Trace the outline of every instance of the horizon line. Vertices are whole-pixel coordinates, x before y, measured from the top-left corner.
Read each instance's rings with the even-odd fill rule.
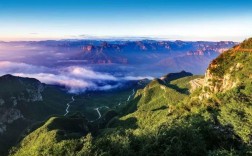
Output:
[[[180,36],[174,37],[170,37],[152,36],[96,36],[88,35],[90,36],[82,35],[85,37],[58,37],[52,38],[48,37],[42,38],[32,38],[14,39],[0,39],[0,42],[33,42],[52,41],[62,41],[66,40],[71,41],[91,40],[102,41],[141,41],[145,40],[162,41],[190,41],[195,42],[199,41],[212,42],[236,42],[238,43],[243,41],[244,40],[248,39],[248,36],[246,39],[246,37],[242,40],[237,41],[230,39],[232,40],[225,40],[219,39],[221,40],[213,39],[208,39],[205,37],[203,37],[207,39],[203,39],[202,37],[198,37],[200,39],[197,39],[197,37],[191,39],[185,39],[185,37]]]

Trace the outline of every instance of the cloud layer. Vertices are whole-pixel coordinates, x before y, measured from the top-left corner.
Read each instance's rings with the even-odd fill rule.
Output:
[[[72,93],[83,92],[87,90],[108,90],[119,87],[121,85],[120,81],[137,80],[146,78],[151,79],[153,77],[136,77],[130,76],[120,77],[116,77],[108,73],[97,72],[89,68],[85,67],[78,66],[58,67],[52,68],[41,66],[37,66],[24,63],[13,62],[5,61],[0,61],[0,75],[11,74],[17,76],[35,78],[39,80],[44,83],[49,84],[60,85],[66,87]]]

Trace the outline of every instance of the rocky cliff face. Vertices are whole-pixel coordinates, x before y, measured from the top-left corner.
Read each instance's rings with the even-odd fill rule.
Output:
[[[209,90],[214,93],[220,92],[224,92],[233,88],[237,86],[238,85],[240,80],[239,79],[235,79],[231,78],[233,76],[231,76],[233,72],[237,72],[241,69],[243,65],[240,63],[234,63],[234,65],[230,67],[226,73],[224,75],[220,76],[216,75],[212,72],[211,73],[211,69],[208,69],[206,72],[204,81],[204,85],[205,87],[209,87]],[[210,68],[217,68],[217,65],[216,67],[210,66]]]
[[[252,39],[245,41],[239,45],[225,52],[219,56],[219,57],[212,61],[207,70],[205,74],[204,82],[203,87],[203,93],[200,98],[208,97],[207,98],[211,97],[211,95],[220,92],[225,92],[233,88],[239,87],[244,87],[250,84],[246,84],[250,82],[252,82],[251,76],[252,66],[252,48],[247,48],[245,49],[240,46],[246,44],[246,42],[251,41],[252,41]]]
[[[0,134],[4,133],[5,132],[8,125],[9,124],[13,123],[16,120],[23,118],[23,114],[22,116],[21,111],[15,108],[4,108],[0,109]]]
[[[42,121],[46,119],[53,114],[61,115],[65,113],[66,103],[70,101],[71,95],[67,94],[62,88],[55,86],[46,85],[35,79],[29,78],[16,77],[11,75],[7,75],[0,77],[0,155],[4,155],[1,153],[6,153],[8,149],[16,143],[20,137],[24,133],[29,130],[32,125]]]
[[[24,118],[24,116],[19,108],[21,105],[32,102],[36,102],[43,101],[42,93],[44,89],[44,88],[43,84],[38,81],[34,79],[30,79],[15,77],[11,75],[5,75],[0,78],[0,85],[1,83],[0,92],[0,134],[4,133],[6,131],[6,127],[10,124],[19,119]]]
[[[24,117],[23,116],[21,113],[21,111],[16,108],[12,107],[14,108],[0,108],[0,135],[4,133],[6,131],[6,127],[10,124],[11,124],[15,121]]]

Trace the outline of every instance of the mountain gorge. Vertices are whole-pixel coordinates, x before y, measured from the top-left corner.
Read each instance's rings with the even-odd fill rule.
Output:
[[[10,155],[116,155],[209,155],[213,156],[222,155],[251,155],[252,151],[251,143],[252,135],[252,79],[251,75],[252,55],[251,51],[252,45],[252,39],[248,39],[239,45],[223,53],[211,62],[206,72],[205,76],[196,76],[184,71],[177,73],[172,73],[153,80],[142,88],[139,88],[134,96],[129,102],[119,109],[114,108],[104,113],[99,120],[90,122],[80,113],[73,114],[66,116],[52,117],[21,140],[19,144],[11,150]]]

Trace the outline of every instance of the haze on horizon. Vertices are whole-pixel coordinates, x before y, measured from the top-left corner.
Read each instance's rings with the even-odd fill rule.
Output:
[[[252,1],[242,0],[237,1],[233,0],[224,0],[220,1],[214,0],[207,0],[203,1],[197,0],[190,1],[184,0],[116,0],[77,0],[73,1],[69,0],[45,0],[41,1],[27,0],[20,1],[18,0],[0,0],[0,20],[1,24],[0,35],[0,40],[6,41],[21,40],[70,39],[93,38],[123,38],[150,37],[156,39],[177,40],[175,39],[186,40],[204,40],[213,41],[226,40],[241,41],[252,35],[252,22],[251,18],[252,12]]]

